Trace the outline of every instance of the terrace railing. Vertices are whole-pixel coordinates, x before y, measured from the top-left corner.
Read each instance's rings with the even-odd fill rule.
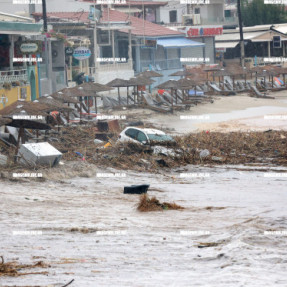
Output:
[[[150,60],[142,60],[141,63],[141,70],[143,71],[149,69],[150,65],[152,65],[155,69],[156,70],[160,71],[161,70],[175,69],[179,69],[182,68],[182,63],[181,63],[179,58],[175,58],[173,59],[169,59],[155,60],[155,62],[153,62]]]
[[[20,70],[16,70],[0,71],[0,84],[6,83],[4,82],[11,83],[17,81],[28,81],[28,76],[27,71],[26,69],[22,69]]]

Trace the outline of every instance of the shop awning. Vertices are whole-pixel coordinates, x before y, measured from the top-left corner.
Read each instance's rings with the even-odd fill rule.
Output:
[[[42,24],[36,23],[29,23],[9,22],[0,22],[0,33],[3,34],[7,34],[26,35],[41,35],[41,30],[43,26]]]
[[[169,38],[165,39],[158,39],[157,41],[157,45],[163,46],[165,48],[176,48],[193,47],[204,47],[205,45],[206,44],[202,43],[187,39],[188,38]]]
[[[239,44],[238,40],[237,42],[216,42],[215,44],[215,48],[234,48]]]

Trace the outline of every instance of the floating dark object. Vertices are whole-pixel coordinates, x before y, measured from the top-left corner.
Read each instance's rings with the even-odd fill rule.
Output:
[[[140,194],[147,193],[147,191],[150,185],[133,185],[129,186],[125,186],[124,189],[124,194]]]

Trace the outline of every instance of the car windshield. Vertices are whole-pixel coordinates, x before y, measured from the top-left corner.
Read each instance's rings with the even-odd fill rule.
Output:
[[[152,141],[174,141],[172,137],[168,135],[154,134],[147,134],[147,135],[151,142]]]

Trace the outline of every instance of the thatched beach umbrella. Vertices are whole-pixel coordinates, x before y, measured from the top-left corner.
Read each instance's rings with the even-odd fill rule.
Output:
[[[215,72],[220,70],[221,68],[220,66],[217,66],[213,67],[206,67],[203,69],[203,73],[204,71],[207,75],[207,81],[208,79],[209,72],[212,72],[213,77],[213,81],[215,80],[214,75]]]
[[[27,114],[25,115],[34,116],[47,116],[47,114],[50,110],[50,108],[48,105],[34,101],[35,102],[25,101],[21,101],[19,100],[15,102],[6,107],[1,110],[0,111],[0,115],[5,116],[9,116],[18,115],[22,113],[23,111]]]
[[[107,86],[112,87],[117,87],[118,89],[118,96],[119,106],[121,105],[120,102],[120,87],[128,87],[129,85],[128,80],[126,80],[117,78],[113,80],[106,84]]]
[[[130,86],[132,86],[137,87],[137,99],[139,102],[139,91],[138,87],[140,86],[145,86],[149,85],[149,87],[152,83],[156,82],[155,81],[151,79],[144,76],[137,76],[139,77],[132,78],[131,77],[129,81],[128,81]]]
[[[12,120],[8,118],[4,118],[0,116],[0,127],[6,125],[12,121]]]
[[[214,74],[215,77],[218,77],[218,82],[220,87],[220,78],[222,77],[223,82],[222,80],[223,84],[224,82],[224,77],[227,76],[233,76],[233,73],[227,70],[222,69],[217,71]]]
[[[197,73],[186,70],[182,70],[184,71],[178,71],[169,75],[170,76],[178,76],[183,77],[192,76],[196,74]]]
[[[178,89],[178,84],[176,80],[169,80],[157,86],[156,88],[161,89],[170,89],[171,91],[172,101],[171,105],[172,103],[172,112],[173,110],[173,94],[174,90]]]
[[[163,75],[154,71],[146,71],[142,72],[135,77],[141,77],[150,78],[148,79],[159,77],[163,77]],[[151,94],[151,84],[149,84],[149,91]]]
[[[67,88],[64,89],[55,93],[51,95],[50,96],[54,98],[54,99],[63,103],[67,103],[68,105],[72,103],[73,104],[77,104],[80,102],[75,98],[73,96],[72,98],[70,93],[68,93]]]
[[[50,107],[50,112],[53,111],[64,112],[62,113],[67,112],[67,119],[69,123],[69,113],[74,109],[70,107],[61,102],[62,101],[57,100],[50,96],[46,95],[38,99],[38,102],[41,103],[42,103]]]
[[[12,127],[19,128],[17,143],[16,151],[15,155],[17,155],[19,149],[20,141],[22,138],[22,143],[24,143],[24,131],[25,129],[42,130],[50,130],[51,128],[50,126],[42,122],[34,120],[20,119],[13,119],[13,117],[11,117],[9,118],[13,121],[8,124],[7,125]]]
[[[113,90],[114,89],[106,85],[104,85],[97,83],[90,82],[86,82],[82,84],[77,87],[81,87],[85,90],[84,91],[88,93],[88,97],[93,97],[95,100],[95,110],[97,114],[97,97],[101,97],[96,94],[99,92],[101,92]],[[88,104],[88,113],[90,113],[90,107]]]

